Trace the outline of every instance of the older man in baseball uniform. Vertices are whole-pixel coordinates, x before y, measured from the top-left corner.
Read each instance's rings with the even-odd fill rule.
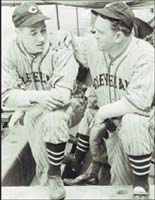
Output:
[[[96,115],[93,123],[91,123],[92,128],[90,135],[90,147],[92,155],[95,159],[99,138],[101,133],[100,129],[105,128],[104,122],[110,118],[121,118],[118,128],[114,133],[109,132],[109,137],[106,141],[106,145],[108,154],[108,160],[111,167],[111,183],[116,185],[121,184],[133,184],[133,194],[134,198],[146,198],[149,190],[148,177],[150,166],[151,156],[153,149],[154,133],[149,131],[149,119],[151,104],[154,92],[154,48],[148,43],[131,35],[132,29],[133,27],[134,15],[130,8],[123,2],[109,4],[102,9],[94,10],[97,16],[95,24],[95,31],[94,38],[83,38],[80,44],[78,39],[73,36],[72,41],[74,48],[76,57],[84,66],[89,67],[97,97],[99,109]]]
[[[13,22],[16,29],[17,36],[16,40],[12,42],[8,50],[3,58],[2,83],[2,92],[3,106],[15,107],[19,110],[13,119],[22,113],[21,117],[23,118],[24,126],[28,129],[29,135],[30,145],[38,168],[48,166],[48,174],[50,198],[53,199],[60,199],[65,198],[66,193],[61,178],[61,173],[60,168],[64,155],[65,146],[68,139],[68,133],[69,127],[68,123],[70,110],[69,104],[73,87],[75,83],[79,65],[74,58],[72,47],[70,46],[59,49],[53,49],[52,45],[51,34],[47,35],[45,20],[50,19],[44,15],[35,3],[23,3],[15,8],[12,17]],[[41,154],[37,154],[39,150]]]

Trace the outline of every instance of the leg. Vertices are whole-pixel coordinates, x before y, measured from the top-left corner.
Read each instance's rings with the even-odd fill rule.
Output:
[[[110,132],[109,137],[106,141],[106,143],[108,158],[108,163],[110,164],[111,168],[110,173],[111,171],[111,184],[114,185],[131,185],[132,181],[132,177],[131,168],[130,168],[127,155],[124,153],[122,143],[118,136],[118,132],[114,132],[116,133],[111,133]]]
[[[71,185],[77,183],[82,180],[84,180],[80,178],[87,178],[87,182],[88,182],[91,184],[97,184],[98,182],[98,173],[103,163],[104,164],[107,166],[107,155],[105,143],[103,139],[103,133],[100,138],[99,136],[98,139],[97,137],[98,141],[95,141],[95,144],[97,143],[97,145],[95,145],[94,144],[94,140],[93,133],[90,133],[90,139],[89,141],[91,146],[90,148],[91,150],[93,160],[89,169],[87,174],[87,170],[86,172],[86,176],[81,176],[76,179],[78,180],[66,180],[65,178],[64,182],[69,185]],[[69,159],[68,159],[70,163],[78,163],[78,155],[80,158],[84,158],[80,155],[83,154],[84,156],[84,149],[80,148],[83,146],[84,148],[84,142],[82,145],[80,137],[81,136],[83,135],[79,135],[77,148],[75,154],[73,159],[73,157]],[[84,134],[89,134],[89,126],[92,121],[91,119],[88,124],[88,117],[90,113],[90,109],[85,112],[85,116],[81,122],[79,128],[79,130],[84,130],[82,131],[86,133]],[[79,159],[80,160],[79,163],[82,161]],[[79,152],[81,151],[82,153]],[[95,156],[94,154],[95,151]],[[89,139],[89,137],[87,138]],[[95,112],[96,114],[96,111]],[[94,115],[93,116],[94,118]],[[96,147],[98,148],[95,148]],[[86,154],[86,151],[85,152]]]
[[[89,127],[98,109],[97,102],[97,98],[95,89],[92,86],[88,88],[85,94],[85,96],[87,99],[87,109],[85,111],[84,116],[81,121],[79,125],[78,134],[78,139],[77,146],[76,150],[75,155],[76,160],[78,160],[80,164],[84,159],[89,147],[89,139],[90,129]]]
[[[47,159],[48,165],[48,173],[47,171],[49,185],[49,189],[50,197],[53,199],[57,199],[64,198],[66,193],[63,184],[61,177],[61,173],[60,168],[64,155],[65,145],[69,137],[68,134],[69,129],[68,124],[68,120],[69,116],[66,114],[65,110],[57,110],[52,112],[47,110],[42,110],[37,116],[36,111],[35,109],[35,113],[34,110],[27,114],[27,124],[32,133],[34,133],[30,135],[32,136],[30,140],[31,142],[31,147],[34,157],[37,162],[38,168],[40,167],[43,170],[46,165],[44,163],[44,154]],[[40,144],[45,144],[41,146],[43,147],[44,145],[44,148],[40,148]],[[41,169],[40,172],[42,172]]]
[[[120,137],[125,152],[128,156],[130,166],[132,170],[133,179],[132,184],[134,188],[133,191],[134,196],[138,196],[142,195],[143,196],[147,195],[148,189],[149,191],[148,178],[150,167],[151,157],[153,149],[154,144],[153,143],[153,135],[149,130],[149,118],[147,117],[135,114],[128,114],[123,117],[122,122],[122,128],[120,133]]]
[[[74,155],[70,154],[66,155],[63,162],[65,164],[72,166],[72,170],[73,169],[77,172],[78,172],[82,163],[89,148],[89,126],[93,119],[95,114],[97,111],[95,109],[91,109],[87,108],[84,114],[84,116],[81,121],[79,125],[78,132],[77,146],[76,147],[75,153]]]
[[[65,198],[66,193],[63,184],[63,182],[61,178],[61,171],[60,169],[62,161],[64,157],[65,148],[68,137],[69,127],[68,129],[67,118],[66,113],[62,110],[57,110],[52,113],[47,115],[47,124],[45,124],[46,128],[46,132],[43,133],[44,137],[44,141],[45,141],[48,158],[49,164],[48,176],[49,182],[49,190],[50,198],[53,199],[58,199]],[[52,129],[52,134],[51,132]]]
[[[106,144],[105,142],[108,137],[108,131],[114,132],[115,131],[117,127],[116,125],[118,120],[115,120],[116,122],[113,120],[107,119],[103,124],[97,125],[93,127],[92,128],[90,134],[90,148],[93,161],[93,165],[96,172],[95,174],[97,174],[97,171],[99,171],[101,164],[101,163],[109,169],[110,167],[108,163],[107,162],[107,157],[108,159],[107,153]],[[110,175],[110,172],[109,173]],[[93,177],[93,174],[92,175]]]

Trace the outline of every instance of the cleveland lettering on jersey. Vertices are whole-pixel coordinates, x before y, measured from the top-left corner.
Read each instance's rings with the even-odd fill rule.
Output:
[[[124,90],[125,91],[129,83],[127,80],[124,80],[116,76],[106,73],[106,74],[103,73],[98,75],[93,79],[93,85],[95,89],[96,89],[102,86],[107,86],[120,89],[120,90]]]
[[[47,74],[40,72],[34,72],[30,73],[26,73],[26,80],[23,80],[25,84],[26,83],[30,82],[31,84],[32,81],[32,77],[33,79],[33,81],[37,83],[38,82],[46,83],[49,79],[49,76]]]

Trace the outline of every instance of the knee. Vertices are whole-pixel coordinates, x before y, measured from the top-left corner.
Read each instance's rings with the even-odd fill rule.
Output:
[[[58,110],[54,111],[52,114],[52,112],[47,116],[48,118],[48,123],[53,127],[56,129],[60,129],[60,130],[65,126],[69,127],[68,125],[70,116],[66,113],[61,111],[62,110]]]
[[[128,113],[126,114],[122,117],[122,126],[126,126],[130,123],[134,123],[134,116],[138,114]]]

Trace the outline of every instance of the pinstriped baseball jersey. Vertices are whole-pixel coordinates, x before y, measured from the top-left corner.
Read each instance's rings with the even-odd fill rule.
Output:
[[[98,105],[101,106],[118,100],[122,98],[130,103],[136,110],[139,114],[149,115],[150,107],[153,96],[154,88],[154,50],[152,46],[146,42],[133,36],[131,42],[128,46],[123,53],[113,60],[111,60],[109,56],[106,52],[102,52],[97,49],[97,44],[95,39],[92,34],[92,36],[83,39],[79,46],[76,47],[76,55],[80,62],[90,69],[91,75],[93,79],[93,84],[96,90],[98,102]]]
[[[49,35],[48,41],[45,48],[43,53],[38,55],[34,57],[28,54],[22,43],[18,39],[13,42],[8,50],[7,54],[2,58],[4,59],[2,71],[2,84],[3,100],[9,97],[12,88],[27,90],[48,90],[55,87],[56,85],[62,87],[68,88],[68,89],[72,90],[75,82],[78,71],[78,64],[75,60],[72,52],[72,48],[70,47],[67,48],[65,47],[56,51],[52,49],[51,40],[51,35]],[[18,100],[24,101],[23,98],[17,96]],[[16,103],[16,99],[15,99],[13,103]]]
[[[89,67],[93,82],[94,87],[96,90],[97,98],[99,107],[118,100],[122,98],[133,106],[136,112],[136,113],[125,114],[122,119],[121,123],[114,135],[110,133],[108,141],[106,139],[106,144],[108,156],[108,161],[111,167],[111,184],[133,184],[131,166],[130,168],[128,155],[145,155],[151,153],[154,147],[153,140],[153,134],[148,133],[149,123],[149,114],[154,92],[154,51],[153,47],[144,41],[136,38],[133,35],[131,42],[122,54],[118,56],[115,60],[111,60],[107,53],[105,52],[98,51],[96,41],[92,36],[83,40],[81,44],[74,49],[78,60],[87,67]],[[91,146],[92,150],[95,147]]]

